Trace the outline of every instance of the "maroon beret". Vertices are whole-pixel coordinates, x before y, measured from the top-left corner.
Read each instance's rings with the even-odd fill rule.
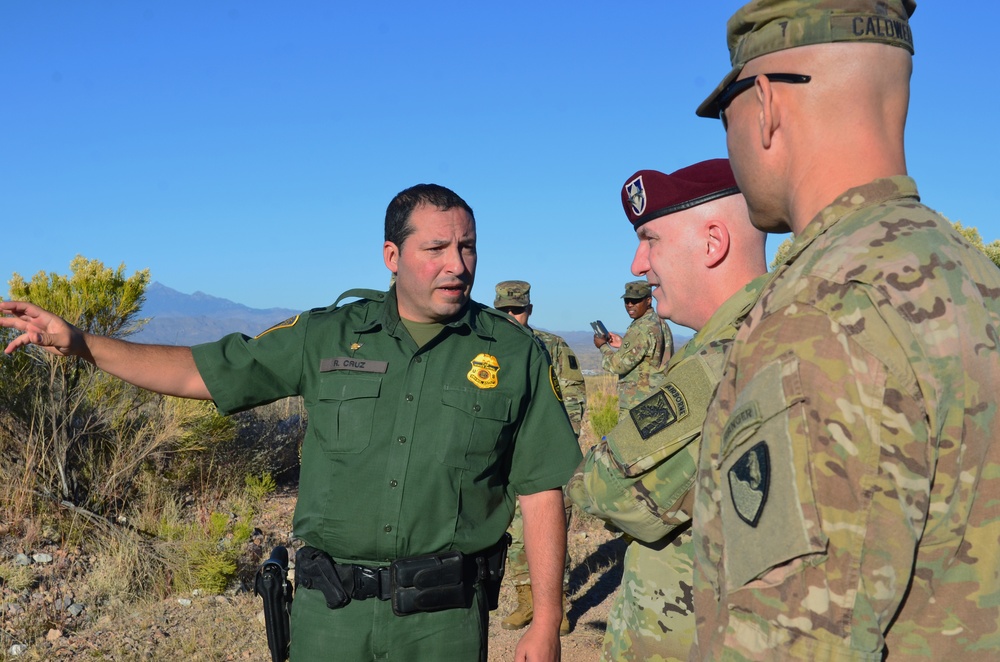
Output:
[[[622,204],[626,214],[635,229],[653,219],[697,206],[716,199],[739,193],[728,159],[713,159],[697,163],[668,174],[653,170],[640,170],[627,180],[621,191]]]

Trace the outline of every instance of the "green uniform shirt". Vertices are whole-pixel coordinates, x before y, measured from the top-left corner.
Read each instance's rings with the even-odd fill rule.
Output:
[[[295,535],[343,562],[382,563],[403,557],[452,550],[475,552],[497,542],[511,521],[516,494],[530,494],[564,485],[582,456],[557,394],[553,370],[544,351],[526,329],[474,302],[435,339],[418,349],[398,317],[395,294],[356,289],[342,296],[364,296],[360,302],[309,311],[252,339],[237,333],[193,349],[196,364],[220,411],[227,414],[293,395],[302,395],[309,419],[302,451],[299,496],[294,519]]]
[[[693,516],[697,643],[691,659],[928,660],[994,660],[1000,647],[1000,414],[1000,270],[937,213],[920,204],[912,179],[894,176],[848,190],[820,212],[796,238],[790,254],[738,331],[703,430]]]

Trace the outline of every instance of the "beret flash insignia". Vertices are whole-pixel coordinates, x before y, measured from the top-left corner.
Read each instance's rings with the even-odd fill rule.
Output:
[[[626,191],[632,207],[633,213],[637,216],[641,216],[644,212],[646,208],[646,195],[641,175],[626,184]]]

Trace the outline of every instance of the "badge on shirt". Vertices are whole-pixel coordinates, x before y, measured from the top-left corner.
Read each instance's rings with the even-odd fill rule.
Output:
[[[498,384],[498,371],[500,368],[498,361],[494,356],[480,352],[471,362],[472,366],[467,376],[470,382],[482,389],[495,388]]]
[[[769,450],[766,441],[761,441],[744,453],[728,471],[728,478],[732,502],[739,517],[750,526],[756,528],[768,497],[770,474]]]

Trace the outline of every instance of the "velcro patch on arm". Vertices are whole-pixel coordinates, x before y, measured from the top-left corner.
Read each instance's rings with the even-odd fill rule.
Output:
[[[674,366],[667,376],[668,382],[648,398],[631,410],[628,417],[618,424],[607,436],[609,449],[627,476],[634,476],[645,472],[699,436],[712,395],[716,385],[712,373],[702,359],[696,355]]]

